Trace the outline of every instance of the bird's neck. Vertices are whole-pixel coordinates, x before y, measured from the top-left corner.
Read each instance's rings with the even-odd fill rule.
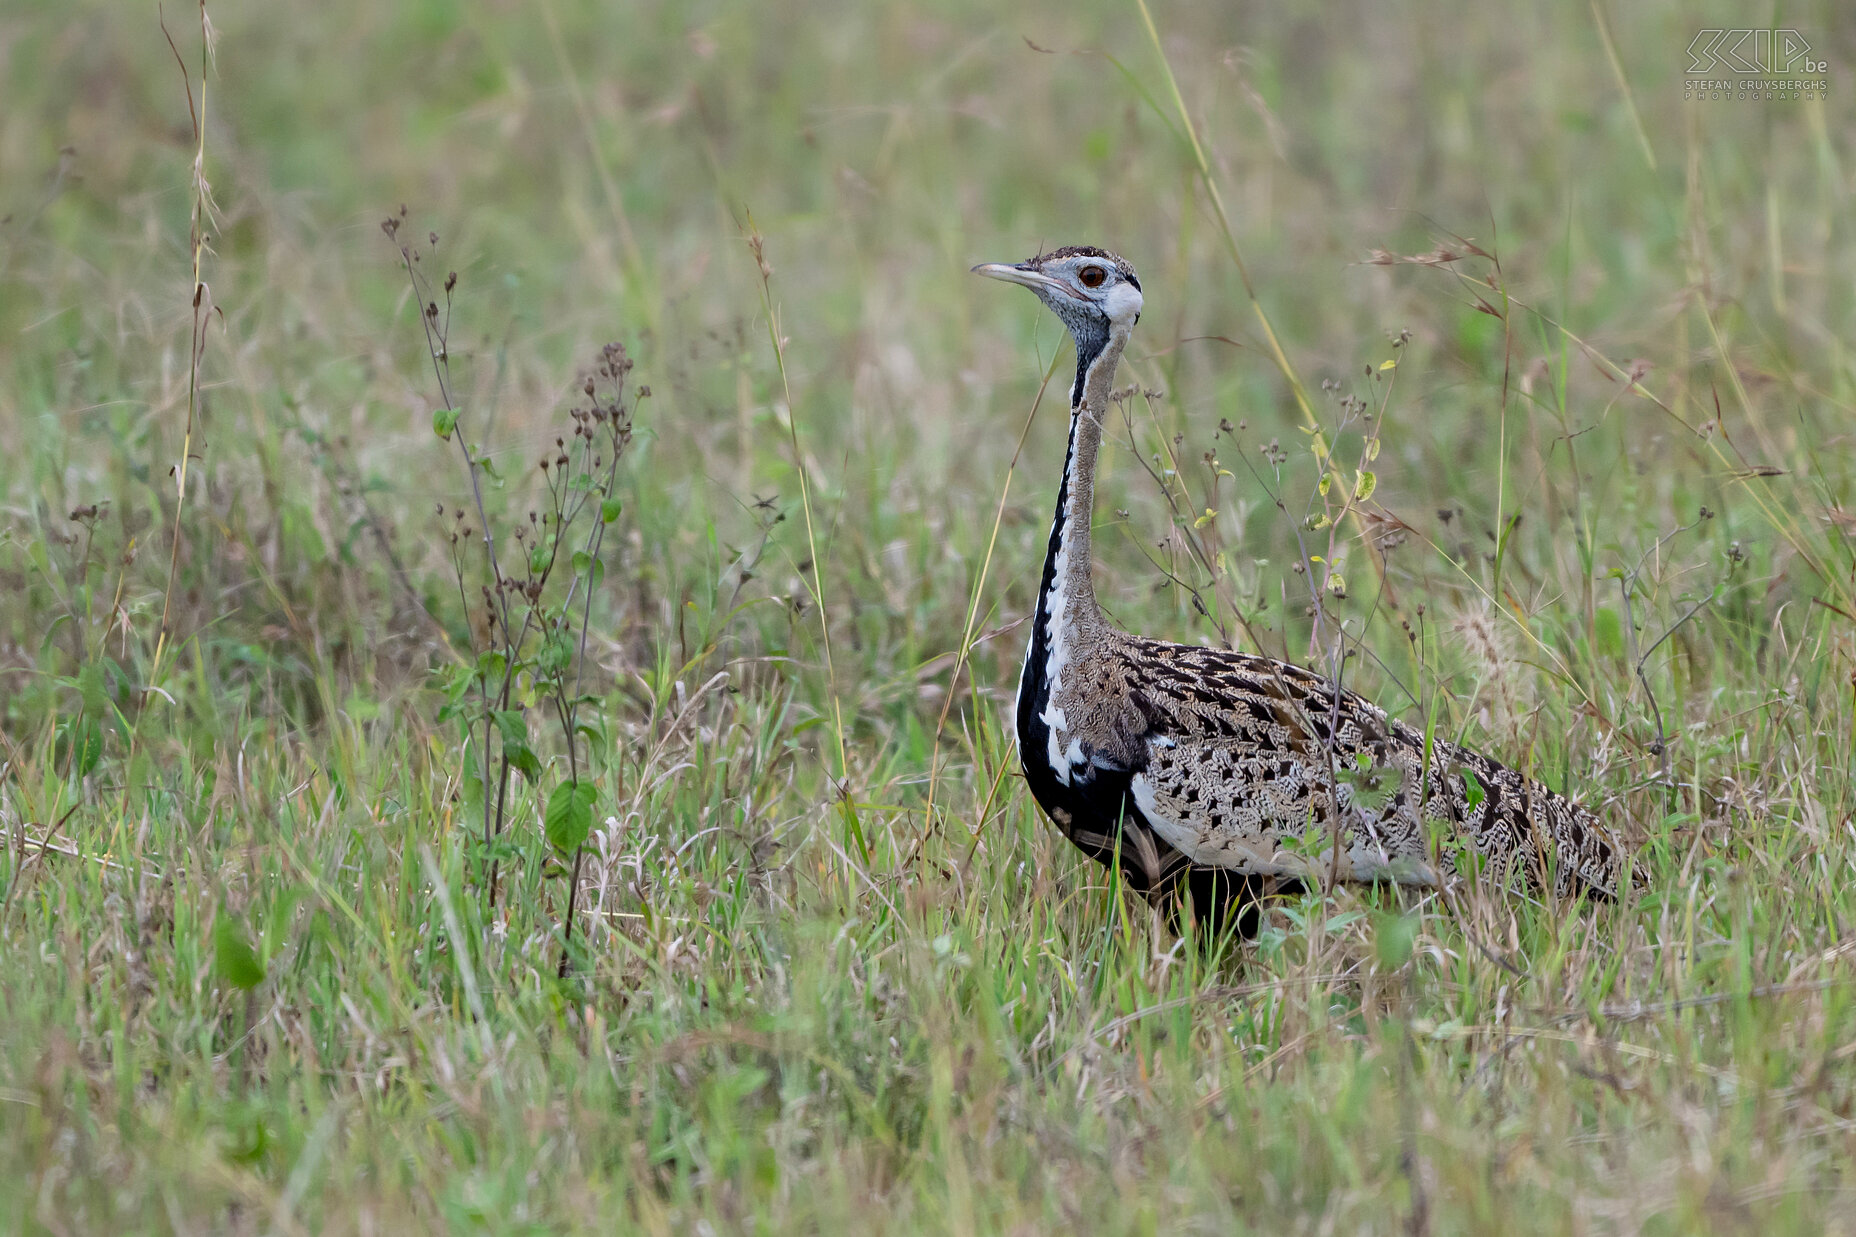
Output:
[[[1068,449],[1041,581],[1031,657],[1044,659],[1053,688],[1061,670],[1061,663],[1101,627],[1102,621],[1091,577],[1091,527],[1097,459],[1118,361],[1129,334],[1126,327],[1115,327],[1097,347],[1079,354],[1079,373],[1073,392]]]
[[[1041,601],[1046,622],[1053,618],[1070,626],[1095,621],[1100,615],[1093,588],[1091,527],[1094,495],[1094,478],[1102,431],[1099,413],[1085,405],[1072,411],[1066,462],[1048,546]]]

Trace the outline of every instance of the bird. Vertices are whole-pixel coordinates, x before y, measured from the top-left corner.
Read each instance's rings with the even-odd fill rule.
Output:
[[[1093,587],[1091,529],[1097,461],[1118,364],[1143,310],[1142,283],[1127,260],[1099,246],[1064,246],[1018,263],[982,263],[973,273],[1029,288],[1068,328],[1076,353],[1067,449],[1013,714],[1020,761],[1031,795],[1057,829],[1088,856],[1118,871],[1127,887],[1219,931],[1234,918],[1241,934],[1253,935],[1264,895],[1338,881],[1439,887],[1474,878],[1607,899],[1629,880],[1628,857],[1616,834],[1590,810],[1491,758],[1421,731],[1329,678],[1289,662],[1231,649],[1167,642],[1119,630],[1105,618]]]

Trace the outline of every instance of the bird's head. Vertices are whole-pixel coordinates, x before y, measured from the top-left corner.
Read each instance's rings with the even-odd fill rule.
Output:
[[[1028,287],[1075,332],[1079,322],[1134,325],[1142,308],[1141,285],[1131,265],[1119,256],[1097,247],[1067,246],[1019,263],[986,263],[973,267],[974,273]]]
[[[1116,254],[1092,246],[1066,246],[1019,263],[984,263],[971,268],[974,273],[1024,286],[1032,290],[1063,322],[1075,340],[1078,358],[1077,380],[1072,393],[1072,407],[1080,404],[1089,370],[1104,354],[1112,338],[1117,345],[1110,357],[1111,363],[1139,317],[1143,302],[1140,283],[1131,265]]]

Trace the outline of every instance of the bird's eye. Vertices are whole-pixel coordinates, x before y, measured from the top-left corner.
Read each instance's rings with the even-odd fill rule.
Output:
[[[1098,266],[1084,267],[1079,276],[1080,280],[1086,287],[1093,288],[1099,287],[1106,281],[1106,273],[1104,269]]]

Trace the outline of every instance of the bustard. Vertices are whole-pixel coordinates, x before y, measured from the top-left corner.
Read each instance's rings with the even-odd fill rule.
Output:
[[[1062,321],[1074,339],[1077,357],[1066,459],[1016,702],[1016,731],[1024,773],[1037,803],[1072,843],[1104,864],[1119,863],[1126,882],[1158,903],[1188,889],[1198,915],[1219,923],[1235,895],[1259,893],[1266,883],[1345,880],[1434,885],[1457,876],[1458,853],[1477,852],[1492,875],[1520,874],[1537,885],[1548,875],[1556,892],[1614,893],[1625,861],[1620,842],[1592,812],[1483,755],[1433,738],[1427,767],[1423,734],[1362,698],[1297,665],[1233,651],[1163,642],[1119,631],[1103,619],[1092,585],[1090,530],[1096,462],[1117,364],[1144,305],[1139,279],[1125,259],[1101,249],[1074,245],[1015,264],[981,264],[974,272],[1030,288]]]

